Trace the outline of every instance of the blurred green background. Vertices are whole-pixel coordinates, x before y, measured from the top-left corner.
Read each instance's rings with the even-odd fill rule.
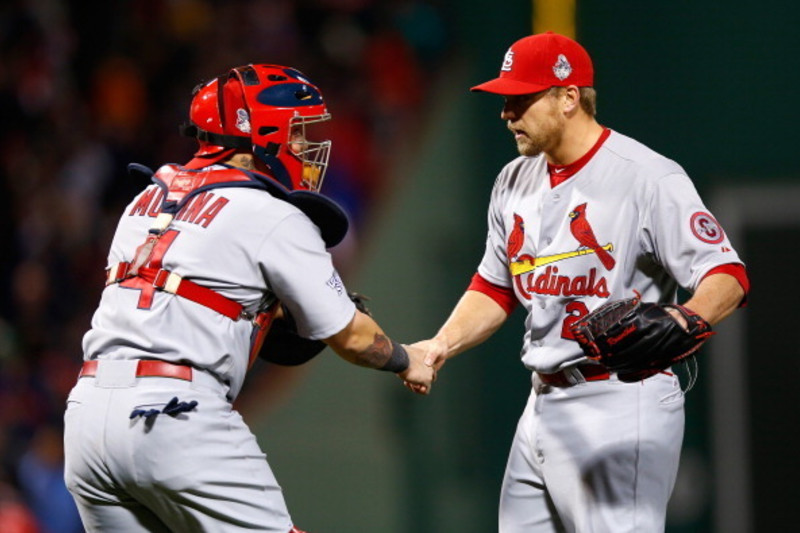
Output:
[[[800,6],[781,0],[744,1],[524,0],[446,2],[442,0],[139,0],[77,1],[5,2],[0,9],[0,246],[2,250],[0,304],[0,531],[7,525],[2,510],[19,503],[30,511],[40,531],[79,531],[60,482],[60,414],[80,362],[80,340],[99,296],[106,250],[122,205],[143,185],[124,176],[125,165],[132,160],[152,166],[188,158],[194,146],[176,135],[196,82],[248,61],[290,64],[307,73],[324,91],[334,118],[332,167],[323,188],[353,215],[351,238],[332,251],[349,288],[368,294],[373,314],[392,337],[407,343],[433,336],[466,287],[483,253],[488,195],[497,172],[517,151],[500,119],[500,97],[471,94],[467,88],[496,75],[507,46],[536,29],[572,32],[594,58],[600,122],[678,161],[685,168],[748,264],[754,287],[747,307],[727,323],[700,356],[700,379],[688,397],[684,458],[669,514],[669,533],[783,531],[790,522],[800,469],[791,428],[798,397],[798,347],[787,339],[797,299],[799,164],[795,151],[798,108],[791,93],[799,81]],[[496,507],[508,448],[530,388],[530,377],[519,361],[523,316],[518,309],[497,336],[446,365],[430,397],[412,396],[395,377],[350,366],[329,351],[296,370],[257,365],[239,404],[268,456],[298,526],[314,533],[483,533],[496,531]]]

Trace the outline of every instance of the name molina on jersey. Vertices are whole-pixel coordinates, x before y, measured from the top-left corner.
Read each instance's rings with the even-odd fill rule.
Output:
[[[175,220],[199,225],[205,228],[209,225],[229,201],[226,197],[215,197],[214,193],[207,191],[199,193],[190,200],[176,215]],[[163,200],[163,190],[157,187],[148,189],[141,195],[128,214],[130,216],[143,216],[156,217],[161,211]]]

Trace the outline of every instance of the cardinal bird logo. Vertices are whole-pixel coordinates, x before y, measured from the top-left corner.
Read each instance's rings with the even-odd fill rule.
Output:
[[[587,204],[583,203],[574,208],[569,214],[570,219],[570,231],[582,247],[592,250],[597,256],[603,265],[608,271],[612,270],[615,264],[615,260],[608,251],[610,246],[601,246],[598,242],[590,225],[586,217],[586,208]]]
[[[509,261],[513,261],[514,257],[518,254],[522,247],[524,242],[524,220],[518,214],[514,213],[513,215],[514,219],[514,226],[508,238],[507,245],[507,256]]]

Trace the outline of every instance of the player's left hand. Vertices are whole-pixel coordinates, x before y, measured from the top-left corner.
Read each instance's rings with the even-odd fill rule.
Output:
[[[621,382],[632,382],[642,380],[659,373],[693,355],[710,336],[714,334],[709,323],[698,314],[681,305],[641,302],[638,295],[634,298],[612,301],[602,305],[573,324],[571,328],[575,338],[587,357],[598,361],[612,372],[616,372]]]

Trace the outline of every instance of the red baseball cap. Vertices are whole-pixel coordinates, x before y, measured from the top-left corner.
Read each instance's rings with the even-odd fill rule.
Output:
[[[570,38],[551,32],[546,32],[525,37],[515,42],[506,53],[501,67],[499,77],[473,87],[470,91],[480,91],[503,95],[519,95],[536,93],[556,86],[561,87],[573,85],[580,87],[593,87],[593,66],[590,56],[582,46]]]

